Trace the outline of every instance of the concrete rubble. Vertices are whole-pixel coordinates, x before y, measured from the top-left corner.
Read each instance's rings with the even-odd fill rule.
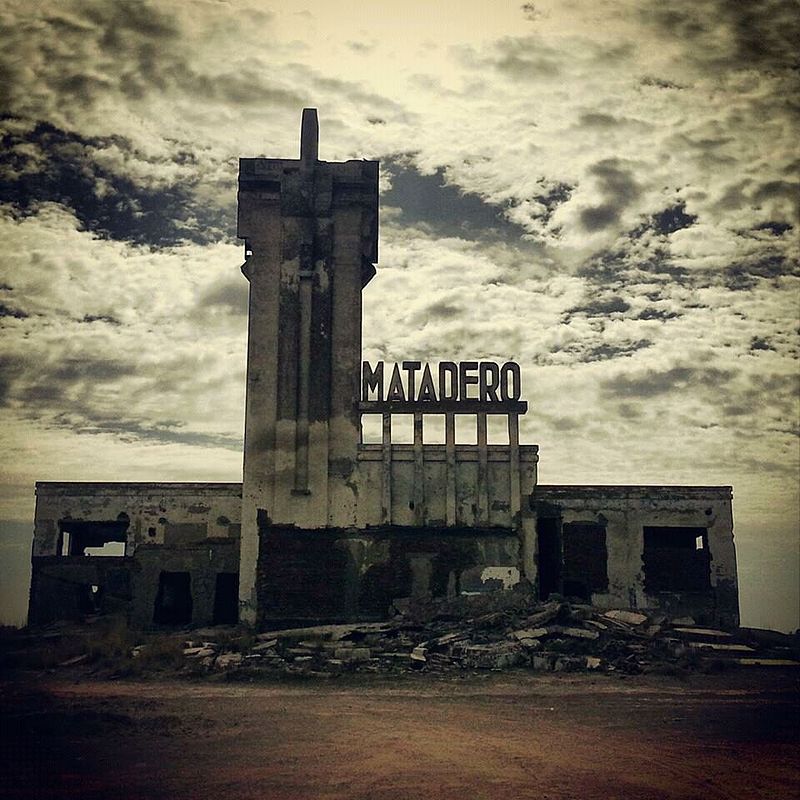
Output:
[[[486,609],[482,598],[461,598],[451,602],[396,603],[402,610],[390,622],[318,626],[270,631],[256,635],[253,641],[224,646],[206,642],[187,642],[184,653],[188,662],[203,663],[209,671],[235,671],[241,678],[259,673],[326,677],[348,672],[385,673],[419,672],[442,673],[463,670],[501,670],[515,668],[562,672],[590,670],[631,674],[651,672],[667,674],[684,670],[718,668],[725,664],[800,665],[799,637],[740,629],[733,633],[694,626],[684,618],[677,627],[664,617],[623,610],[603,610],[557,598],[537,604],[509,591],[506,607]],[[770,634],[768,641],[758,634]]]

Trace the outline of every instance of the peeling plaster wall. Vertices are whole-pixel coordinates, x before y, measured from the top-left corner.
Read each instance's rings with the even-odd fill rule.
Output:
[[[460,594],[482,593],[511,587],[520,581],[521,547],[519,536],[509,529],[456,528],[448,529],[388,527],[359,530],[329,529],[305,530],[282,526],[266,526],[261,530],[258,581],[258,627],[307,621],[373,620],[386,618],[393,601],[400,598],[454,597]]]
[[[532,497],[532,506],[539,516],[558,517],[561,525],[572,522],[600,522],[606,529],[608,592],[592,593],[591,600],[595,605],[606,608],[629,607],[663,612],[674,617],[690,615],[703,624],[717,624],[733,627],[739,624],[737,569],[733,532],[731,487],[641,486],[558,486],[538,485]],[[661,592],[649,594],[645,591],[643,556],[645,526],[699,528],[706,530],[710,563],[710,590],[699,592]]]
[[[161,571],[190,572],[194,605],[193,624],[211,624],[213,617],[217,573],[238,573],[241,502],[241,484],[93,483],[63,483],[37,482],[29,620],[38,625],[58,619],[75,619],[93,612],[87,593],[88,587],[97,586],[104,613],[123,612],[134,626],[152,625],[154,605]],[[124,557],[59,555],[60,528],[65,520],[73,522],[96,522],[118,520],[123,514],[129,521]]]

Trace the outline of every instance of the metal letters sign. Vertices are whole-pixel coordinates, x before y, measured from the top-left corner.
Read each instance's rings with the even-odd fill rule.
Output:
[[[374,410],[387,406],[394,410],[468,410],[500,410],[524,413],[528,405],[521,401],[521,378],[519,365],[511,360],[501,365],[487,361],[441,362],[433,366],[416,361],[405,361],[389,366],[381,361],[374,365],[365,361],[362,366],[362,408],[369,407]]]

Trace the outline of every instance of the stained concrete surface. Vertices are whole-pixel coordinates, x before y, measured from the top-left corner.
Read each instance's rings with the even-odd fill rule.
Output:
[[[534,676],[510,673],[441,680],[415,675],[404,681],[369,680],[251,685],[162,682],[8,682],[0,686],[3,712],[0,796],[10,798],[273,798],[411,799],[416,798],[613,798],[660,800],[727,798],[786,798],[795,790],[800,779],[800,704],[797,671],[753,669],[679,680],[660,677]]]

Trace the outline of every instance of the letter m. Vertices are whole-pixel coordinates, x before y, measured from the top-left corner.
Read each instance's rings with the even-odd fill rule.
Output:
[[[362,365],[362,401],[370,401],[372,398],[382,402],[384,393],[384,362],[378,362],[376,368],[373,370],[369,362],[364,361]],[[371,392],[378,395],[373,398],[369,397]]]

